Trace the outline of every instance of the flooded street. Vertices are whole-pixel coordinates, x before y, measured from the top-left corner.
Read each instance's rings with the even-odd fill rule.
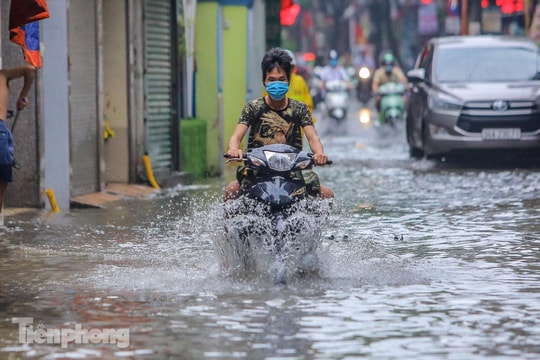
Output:
[[[474,166],[409,157],[404,133],[399,131],[383,131],[359,124],[356,103],[342,129],[325,124],[324,116],[319,113],[317,127],[333,166],[316,169],[324,183],[332,187],[337,196],[329,218],[323,227],[320,276],[294,280],[281,287],[263,279],[241,279],[227,276],[221,271],[213,242],[222,240],[221,195],[226,179],[212,179],[200,184],[167,190],[144,200],[126,200],[106,209],[75,209],[70,212],[52,215],[44,211],[29,212],[6,218],[7,229],[0,229],[0,359],[356,359],[360,358],[381,359],[537,359],[540,355],[540,167]]]

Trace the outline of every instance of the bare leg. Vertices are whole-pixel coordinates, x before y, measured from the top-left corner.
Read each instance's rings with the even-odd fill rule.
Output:
[[[334,194],[331,188],[328,187],[321,184],[320,186],[320,190],[319,195],[321,198],[334,198]]]
[[[233,180],[225,189],[224,196],[224,200],[226,201],[232,199],[238,198],[240,194],[241,188],[239,183],[237,180]]]
[[[4,208],[3,207],[4,199],[4,195],[7,188],[8,183],[6,182],[1,182],[0,180],[0,209]]]
[[[8,105],[9,96],[8,81],[6,76],[4,72],[0,73],[0,121],[5,121],[7,117]],[[0,181],[0,226],[4,226],[4,221],[3,217],[4,213],[3,210],[4,196],[8,183],[4,181]]]
[[[4,225],[4,213],[3,209],[4,195],[7,188],[8,183],[6,182],[0,182],[0,227]]]

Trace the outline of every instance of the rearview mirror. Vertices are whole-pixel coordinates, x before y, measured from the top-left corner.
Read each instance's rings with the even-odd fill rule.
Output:
[[[425,69],[421,68],[416,68],[418,69],[413,69],[407,72],[407,77],[409,82],[413,83],[424,82],[425,80]]]

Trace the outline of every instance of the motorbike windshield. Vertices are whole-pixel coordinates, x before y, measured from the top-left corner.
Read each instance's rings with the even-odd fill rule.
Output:
[[[528,48],[518,47],[495,47],[459,48],[442,48],[438,51],[434,60],[434,80],[439,83],[460,82],[506,82],[540,80],[540,57],[539,52]]]

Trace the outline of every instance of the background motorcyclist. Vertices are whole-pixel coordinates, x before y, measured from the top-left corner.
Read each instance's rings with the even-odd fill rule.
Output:
[[[353,60],[354,67],[355,71],[355,76],[357,76],[357,97],[360,102],[366,103],[371,98],[372,94],[372,86],[373,74],[376,68],[376,64],[371,54],[369,53],[366,45],[359,45],[357,49],[357,53]]]
[[[379,112],[380,110],[381,95],[378,95],[380,86],[387,83],[392,82],[396,82],[401,83],[407,86],[407,79],[400,67],[396,63],[394,55],[389,52],[385,52],[381,57],[380,66],[375,72],[373,77],[372,86],[372,92],[377,95],[376,102],[376,107]]]
[[[347,50],[339,57],[338,64],[340,65],[346,69],[350,67],[353,67],[353,60],[349,51]]]
[[[325,66],[322,70],[320,74],[321,85],[321,90],[324,92],[327,81],[340,80],[344,81],[349,89],[352,89],[352,84],[349,76],[347,72],[339,63],[339,58],[336,50],[331,50],[329,54],[329,64]]]
[[[360,45],[357,50],[357,53],[353,60],[353,64],[357,72],[361,67],[365,66],[371,70],[373,70],[376,68],[376,64],[374,59],[372,55],[368,53],[367,48],[365,45]]]

